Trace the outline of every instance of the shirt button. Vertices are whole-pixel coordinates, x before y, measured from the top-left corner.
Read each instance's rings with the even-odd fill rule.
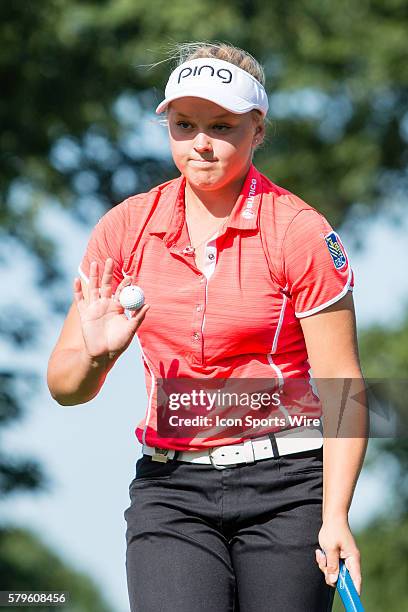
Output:
[[[198,311],[202,311],[203,309],[203,305],[199,304],[198,306],[197,304],[196,310]]]
[[[216,256],[212,253],[211,252],[208,256],[208,259],[213,260],[215,257]]]
[[[196,341],[200,339],[200,337],[199,333],[195,332],[194,334],[193,332],[193,339]]]

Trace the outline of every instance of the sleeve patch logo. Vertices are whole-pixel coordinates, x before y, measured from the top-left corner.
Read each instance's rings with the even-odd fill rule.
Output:
[[[339,240],[335,232],[331,232],[331,233],[324,237],[330,254],[332,258],[335,268],[339,269],[343,268],[347,261],[346,256],[343,250]]]

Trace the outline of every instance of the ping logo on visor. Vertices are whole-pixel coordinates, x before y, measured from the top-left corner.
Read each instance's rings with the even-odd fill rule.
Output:
[[[324,237],[330,254],[332,258],[335,268],[339,269],[343,268],[347,261],[346,256],[343,250],[336,232],[332,232]]]
[[[257,79],[246,71],[231,63],[217,58],[196,58],[182,63],[171,73],[165,89],[165,97],[156,109],[157,115],[165,111],[171,102],[183,97],[196,97],[206,99],[234,113],[245,113],[257,108],[265,116],[268,110],[268,97],[264,87]]]
[[[209,76],[218,76],[222,83],[230,83],[232,80],[232,73],[230,69],[220,68],[216,71],[213,66],[205,64],[201,66],[189,67],[185,67],[181,69],[178,75],[177,82],[180,85],[181,80],[187,78],[191,76],[200,76],[203,71],[207,69]]]

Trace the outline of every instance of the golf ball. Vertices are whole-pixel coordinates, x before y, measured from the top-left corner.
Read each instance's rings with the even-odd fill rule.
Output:
[[[123,308],[130,310],[138,310],[143,306],[144,302],[144,294],[141,288],[135,285],[128,285],[122,289],[119,296],[119,300]]]

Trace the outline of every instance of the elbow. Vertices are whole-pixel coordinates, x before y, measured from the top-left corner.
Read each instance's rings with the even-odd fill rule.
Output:
[[[62,406],[75,406],[87,403],[96,397],[97,393],[92,394],[88,395],[80,394],[79,392],[67,391],[48,382],[48,388],[51,396],[55,402]]]
[[[60,393],[53,391],[49,388],[51,397],[61,406],[74,406],[86,403],[94,397],[85,398],[87,399],[79,398],[76,395]]]
[[[93,372],[83,371],[78,360],[78,351],[75,349],[54,352],[49,361],[47,371],[47,385],[52,398],[61,406],[73,406],[86,403],[93,399],[98,393],[103,383],[106,373],[103,371],[92,377]]]
[[[57,380],[56,376],[53,376],[52,371],[48,367],[47,378],[47,384],[49,392],[53,400],[61,406],[73,406],[82,403],[78,398],[77,394],[64,390],[64,387],[61,381]]]
[[[79,402],[76,401],[64,395],[53,392],[52,393],[50,389],[50,393],[51,397],[55,400],[55,402],[61,406],[73,406],[78,404]]]
[[[53,386],[48,379],[47,383],[50,394],[53,400],[57,403],[62,406],[69,406],[76,405],[77,402],[73,400],[73,398],[68,395],[63,393],[59,391]]]
[[[337,379],[341,379],[345,380],[352,379],[363,379],[364,377],[360,368],[340,368],[332,367],[334,368],[325,367],[317,369],[312,368],[312,377],[316,379],[322,379],[326,380]]]
[[[53,400],[59,404],[63,406],[68,405],[72,405],[67,403],[66,398],[64,394],[60,392],[58,382],[53,375],[52,369],[51,358],[48,365],[47,374],[47,384],[49,392]]]
[[[364,378],[359,359],[357,354],[340,355],[333,359],[329,358],[323,359],[314,359],[313,364],[309,358],[309,364],[311,367],[313,378],[320,379],[360,379]]]

